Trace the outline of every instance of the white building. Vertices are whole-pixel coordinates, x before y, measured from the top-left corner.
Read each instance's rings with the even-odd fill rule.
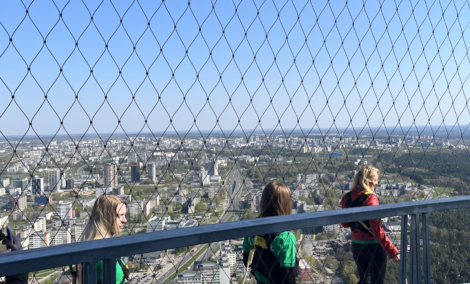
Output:
[[[4,177],[0,177],[0,187],[7,187],[10,183],[10,178]]]
[[[77,223],[72,225],[72,240],[75,242],[79,242],[84,229],[86,224]]]
[[[9,190],[9,193],[10,195],[15,197],[16,196],[20,194],[21,194],[21,188],[13,188],[12,186]]]
[[[28,226],[32,228],[34,233],[35,232],[38,233],[38,232],[42,232],[42,233],[46,232],[47,228],[46,227],[46,218],[44,217],[40,217],[38,218],[32,222],[30,222]]]
[[[165,228],[166,222],[171,221],[171,217],[169,216],[165,216],[159,217],[161,216],[156,216],[152,218],[147,222],[147,232],[163,231]]]
[[[223,270],[224,275],[226,271],[230,271],[228,267],[226,267],[226,270],[221,269],[222,268],[218,264],[211,262],[203,262],[199,264],[198,264],[196,268],[197,272],[201,273],[203,281],[203,283],[214,284],[219,284],[223,283],[220,280],[221,270]],[[223,282],[225,283],[223,284],[229,284],[227,283]]]
[[[210,183],[210,176],[205,170],[201,170],[201,172],[199,174],[199,178],[203,186],[204,185],[209,185]]]
[[[62,220],[71,219],[72,217],[72,204],[69,202],[63,202],[65,203],[60,203],[58,206],[58,213],[60,217]]]
[[[176,279],[176,283],[181,284],[202,284],[202,277],[200,273],[193,271],[185,271],[182,273],[177,275],[179,276]]]
[[[2,228],[7,225],[8,225],[9,218],[7,217],[9,217],[7,214],[6,216],[0,217],[0,228]]]
[[[50,234],[48,233],[33,233],[29,235],[29,247],[30,249],[34,249],[38,248],[45,247],[49,246],[50,240]]]
[[[338,232],[339,230],[339,225],[337,224],[332,224],[324,226],[323,227],[323,231],[326,232]]]
[[[61,229],[52,230],[51,233],[51,241],[50,246],[54,245],[67,244],[71,243],[71,232],[70,228],[59,228]]]
[[[104,194],[112,194],[113,192],[113,188],[109,187],[106,187],[102,188],[96,188],[95,193],[95,197],[97,198]]]
[[[149,178],[150,179],[153,181],[156,181],[156,173],[155,164],[151,163],[148,163],[147,166],[147,170]]]

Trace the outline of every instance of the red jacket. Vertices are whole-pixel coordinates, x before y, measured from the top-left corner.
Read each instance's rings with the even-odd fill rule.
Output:
[[[376,239],[391,258],[395,257],[399,252],[387,236],[381,224],[381,219],[373,219],[369,221],[371,230],[374,236],[372,236],[358,229],[351,232],[352,239],[359,241],[373,240]],[[363,206],[368,206],[379,205],[379,200],[375,194],[370,194],[366,199],[363,204]],[[365,191],[356,187],[351,192],[351,199],[355,200]],[[346,202],[344,195],[341,201],[342,208],[347,208]],[[346,228],[351,227],[351,223],[342,223],[341,225]]]

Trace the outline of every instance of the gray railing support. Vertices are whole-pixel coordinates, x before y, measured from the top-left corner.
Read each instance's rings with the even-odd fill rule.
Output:
[[[410,284],[421,284],[421,278],[420,255],[420,244],[419,221],[419,214],[411,214],[410,239]]]
[[[399,283],[402,284],[406,284],[406,269],[407,257],[408,235],[408,215],[403,215],[405,216],[401,216],[401,234],[400,251],[399,278]]]
[[[116,283],[116,258],[109,258],[102,261],[103,272],[102,273],[102,279],[103,279],[102,283]]]
[[[82,268],[82,275],[81,273],[82,279],[82,284],[96,284],[96,262],[90,262],[88,263],[83,263]]]
[[[423,260],[424,280],[424,284],[431,284],[431,273],[430,264],[431,266],[430,257],[430,253],[429,232],[429,214],[427,213],[422,213],[422,221],[423,243]]]

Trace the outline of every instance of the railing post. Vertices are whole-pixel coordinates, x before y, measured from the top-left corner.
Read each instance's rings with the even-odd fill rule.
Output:
[[[430,254],[429,233],[429,214],[427,213],[422,213],[422,219],[423,241],[423,258],[424,280],[424,284],[431,284],[431,273],[430,264],[431,266],[430,259]]]
[[[96,262],[91,262],[87,263],[83,263],[82,266],[82,274],[81,276],[82,284],[96,284],[97,279],[96,274]]]
[[[407,248],[408,222],[408,215],[403,215],[405,216],[401,216],[401,234],[400,253],[399,274],[400,275],[399,279],[399,283],[402,284],[406,284],[406,274],[407,252]]]
[[[411,255],[410,264],[410,284],[421,284],[420,259],[420,245],[419,222],[419,214],[411,214],[410,243],[410,257]]]
[[[116,283],[116,258],[107,258],[109,259],[105,259],[101,262],[103,263],[102,283]]]

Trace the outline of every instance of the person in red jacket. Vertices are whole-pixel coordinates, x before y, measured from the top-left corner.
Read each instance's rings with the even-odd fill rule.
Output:
[[[399,262],[400,258],[399,252],[387,236],[382,226],[381,219],[373,219],[371,220],[348,223],[342,223],[341,225],[346,228],[351,228],[352,250],[354,259],[358,268],[360,279],[359,284],[365,284],[369,275],[373,284],[383,284],[386,270],[387,256],[397,262]],[[365,166],[355,175],[354,180],[353,189],[342,197],[342,208],[349,208],[363,206],[370,206],[379,205],[379,201],[376,195],[374,194],[375,188],[378,184],[379,170],[370,166]]]

